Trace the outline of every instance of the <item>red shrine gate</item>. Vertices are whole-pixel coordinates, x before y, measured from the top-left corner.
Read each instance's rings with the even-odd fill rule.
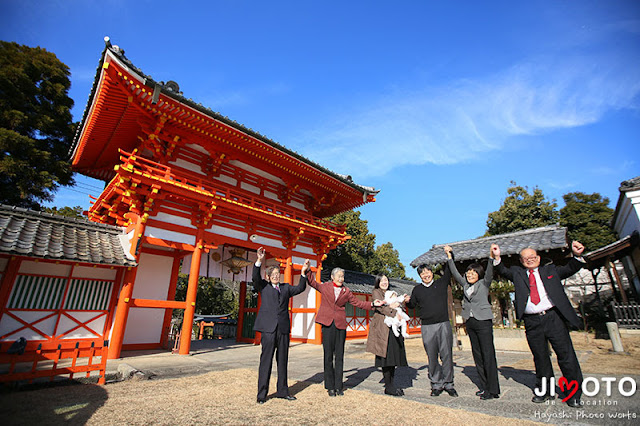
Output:
[[[378,191],[352,183],[350,178],[333,173],[257,133],[183,97],[175,83],[157,83],[133,66],[120,49],[107,41],[90,97],[73,149],[72,163],[75,171],[108,183],[89,211],[90,220],[125,227],[138,266],[125,272],[117,303],[109,350],[109,358],[118,357],[123,346],[128,349],[158,347],[166,336],[173,309],[184,309],[183,336],[190,336],[194,313],[198,278],[210,260],[223,254],[224,247],[249,251],[247,262],[255,260],[254,250],[263,245],[271,257],[266,264],[280,264],[285,281],[291,282],[306,257],[310,259],[320,281],[320,265],[327,252],[349,238],[343,226],[337,226],[321,218],[374,201]],[[292,339],[320,342],[320,328],[313,323],[321,297],[312,288],[292,300]],[[181,259],[190,271],[186,302],[173,301]],[[189,354],[190,339],[182,339],[179,353]]]

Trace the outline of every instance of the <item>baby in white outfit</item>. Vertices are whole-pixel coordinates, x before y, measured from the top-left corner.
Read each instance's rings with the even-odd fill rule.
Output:
[[[407,322],[410,318],[403,310],[401,306],[396,307],[396,315],[392,317],[388,316],[385,316],[384,322],[387,326],[391,327],[394,334],[397,338],[401,332],[404,338],[410,337],[407,332]],[[396,292],[389,290],[385,292],[385,301],[389,305],[396,302],[401,304],[404,302],[405,296],[398,296]]]

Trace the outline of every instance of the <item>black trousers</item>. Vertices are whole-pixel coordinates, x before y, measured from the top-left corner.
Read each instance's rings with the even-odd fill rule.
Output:
[[[555,307],[542,315],[535,314],[531,315],[525,314],[524,318],[527,340],[534,359],[536,371],[536,387],[541,388],[543,376],[547,378],[546,390],[550,393],[550,378],[554,376],[548,345],[549,342],[557,356],[558,364],[563,375],[569,382],[576,380],[578,384],[578,390],[573,397],[577,399],[581,397],[583,376],[572,343],[567,326]]]
[[[324,385],[326,390],[343,390],[343,375],[344,353],[346,334],[346,329],[337,329],[334,322],[329,326],[322,326],[322,340],[324,355]]]
[[[261,337],[261,343],[262,349],[260,357],[259,370],[257,399],[266,399],[268,392],[274,354],[276,354],[277,370],[277,397],[284,397],[289,395],[287,371],[289,343],[290,338],[288,329],[286,333],[279,333],[277,327],[274,332],[262,332]]]
[[[386,366],[382,368],[384,384],[385,389],[393,394],[396,390],[394,382],[395,372],[396,366]]]
[[[480,320],[470,317],[466,322],[466,328],[470,339],[473,357],[480,379],[480,389],[493,394],[500,394],[500,388],[498,378],[497,364],[493,336],[493,331],[492,320]]]

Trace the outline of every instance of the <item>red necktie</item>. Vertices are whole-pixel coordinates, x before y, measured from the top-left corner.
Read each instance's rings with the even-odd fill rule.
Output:
[[[534,270],[530,269],[532,270],[529,270],[529,276],[530,296],[531,302],[535,305],[536,305],[540,303],[540,298],[537,287],[536,279],[535,277]]]

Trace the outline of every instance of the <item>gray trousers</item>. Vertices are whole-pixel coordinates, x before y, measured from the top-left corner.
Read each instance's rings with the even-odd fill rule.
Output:
[[[454,388],[453,379],[453,362],[452,355],[453,335],[450,323],[447,321],[442,323],[421,325],[421,333],[424,347],[428,357],[428,367],[429,371],[428,376],[431,382],[431,388],[438,390]],[[438,358],[442,361],[441,365]]]

